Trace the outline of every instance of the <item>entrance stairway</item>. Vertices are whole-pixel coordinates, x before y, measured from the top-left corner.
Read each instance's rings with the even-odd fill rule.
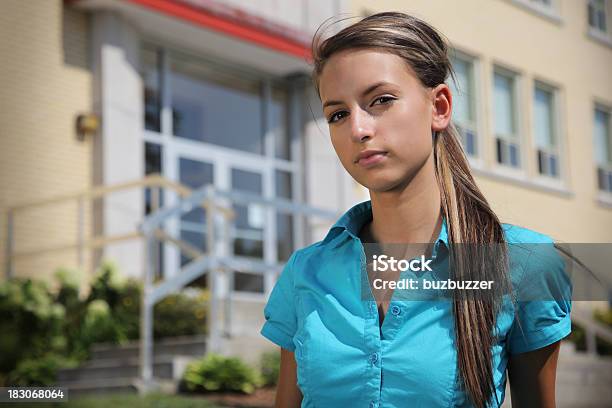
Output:
[[[100,344],[93,346],[91,357],[86,363],[77,368],[63,369],[58,372],[58,386],[67,387],[71,396],[82,394],[99,393],[137,392],[140,372],[139,343],[135,342],[120,346]],[[154,347],[153,375],[159,382],[163,390],[169,392],[175,391],[186,366],[190,361],[203,356],[206,350],[205,336],[187,336],[157,340]]]

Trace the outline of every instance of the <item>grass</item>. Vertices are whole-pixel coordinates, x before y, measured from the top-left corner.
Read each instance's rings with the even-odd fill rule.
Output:
[[[127,407],[132,408],[220,408],[220,406],[207,401],[200,397],[192,397],[176,395],[156,394],[149,394],[143,397],[136,394],[110,394],[105,395],[70,398],[68,402],[58,403],[45,402],[31,403],[0,404],[3,406],[12,406],[18,408],[30,407],[35,408],[104,408],[110,407],[115,408]]]

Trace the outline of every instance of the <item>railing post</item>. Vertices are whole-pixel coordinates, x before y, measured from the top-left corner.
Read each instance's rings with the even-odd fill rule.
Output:
[[[13,256],[14,234],[13,228],[14,218],[14,213],[12,209],[8,209],[7,214],[7,219],[6,252],[6,276],[7,280],[12,278],[14,275],[13,266]]]
[[[586,344],[587,353],[591,355],[595,356],[597,355],[596,336],[595,332],[590,328],[586,326],[585,330]]]
[[[213,353],[218,353],[222,350],[220,344],[219,311],[218,298],[217,293],[219,289],[217,276],[219,268],[216,240],[216,218],[215,197],[213,187],[209,186],[209,194],[207,198],[206,216],[207,224],[207,246],[208,254],[214,262],[210,270],[208,278],[209,299],[208,326],[208,335],[207,350]]]
[[[161,277],[161,265],[159,253],[159,246],[155,244],[152,249],[153,267],[153,277],[152,279]],[[150,187],[151,197],[151,213],[153,213],[159,209],[160,205],[161,187],[152,186]]]
[[[234,270],[225,268],[225,280],[226,286],[224,314],[224,338],[230,338],[232,333],[232,296],[234,285]],[[231,252],[230,246],[232,242],[230,234],[230,223],[227,218],[223,218],[223,230],[224,232],[222,241],[224,246],[224,256],[227,257]]]
[[[146,264],[144,274],[143,290],[141,308],[141,331],[140,335],[141,339],[140,355],[141,363],[141,382],[140,393],[147,393],[153,386],[153,338],[152,334],[153,328],[153,309],[154,303],[151,298],[152,286],[153,262],[153,253],[152,249],[156,245],[151,230],[145,233],[146,239],[146,252],[145,250]]]

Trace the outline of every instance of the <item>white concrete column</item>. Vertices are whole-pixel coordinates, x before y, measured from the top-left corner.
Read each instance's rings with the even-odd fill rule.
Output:
[[[143,101],[141,80],[139,74],[139,60],[140,40],[138,34],[130,24],[120,16],[109,12],[97,12],[93,15],[92,46],[92,66],[94,73],[94,108],[101,118],[101,131],[95,147],[96,184],[109,185],[138,180],[144,176],[143,117]],[[144,190],[140,188],[112,194],[105,199],[100,209],[99,230],[107,236],[126,234],[135,232],[144,214]],[[130,240],[107,246],[103,252],[103,257],[117,262],[120,271],[124,276],[142,277],[143,267],[144,244],[139,240]]]

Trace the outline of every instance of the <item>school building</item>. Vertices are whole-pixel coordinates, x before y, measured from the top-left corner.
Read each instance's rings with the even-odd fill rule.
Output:
[[[57,267],[77,268],[85,282],[103,259],[114,260],[123,275],[141,278],[148,267],[156,279],[173,280],[196,259],[214,249],[237,261],[231,280],[220,278],[220,297],[231,295],[234,303],[231,334],[257,337],[263,318],[262,310],[279,269],[266,270],[266,265],[282,265],[294,249],[322,239],[336,217],[355,203],[368,199],[367,191],[352,180],[335,157],[319,102],[310,82],[309,45],[316,28],[328,17],[364,16],[383,10],[402,10],[427,20],[448,37],[459,87],[454,87],[454,118],[481,189],[503,221],[538,230],[564,242],[612,242],[612,0],[469,0],[455,1],[271,0],[3,0],[0,4],[0,191],[0,260],[4,277],[29,276],[48,279]],[[205,208],[188,205],[179,212],[157,221],[153,246],[145,238],[140,224],[158,209],[175,207],[205,184],[218,191],[245,194],[242,201],[222,196]],[[223,214],[229,234],[218,233],[215,219]],[[206,273],[190,268],[194,281],[206,284]],[[285,211],[273,203],[296,204]],[[256,195],[261,201],[247,202]]]

